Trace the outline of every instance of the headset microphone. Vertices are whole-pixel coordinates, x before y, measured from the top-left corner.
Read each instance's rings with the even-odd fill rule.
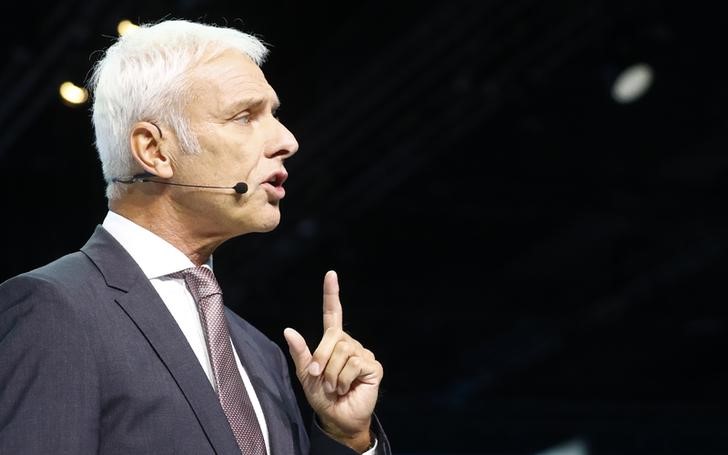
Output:
[[[202,185],[186,184],[156,180],[152,180],[151,177],[156,177],[155,175],[147,172],[143,173],[137,174],[128,179],[114,178],[111,180],[116,183],[131,184],[141,182],[143,183],[148,182],[170,185],[188,187],[219,189],[232,189],[238,194],[245,194],[248,190],[248,185],[243,182],[237,182],[233,187],[214,186]]]

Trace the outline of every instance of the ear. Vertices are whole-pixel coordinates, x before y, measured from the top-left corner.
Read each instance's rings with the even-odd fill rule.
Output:
[[[161,145],[162,141],[161,131],[155,124],[148,122],[138,122],[133,125],[130,140],[131,153],[137,163],[147,172],[155,175],[159,177],[167,179],[173,177],[172,161],[172,157],[169,153],[168,148],[162,149]]]

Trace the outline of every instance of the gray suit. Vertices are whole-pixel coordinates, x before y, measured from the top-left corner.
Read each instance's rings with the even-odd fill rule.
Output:
[[[214,390],[179,327],[142,271],[112,236],[99,226],[82,250],[66,256],[46,266],[8,280],[0,286],[0,454],[233,454],[240,453]],[[231,338],[258,395],[267,422],[272,455],[315,454],[353,454],[351,450],[329,439],[314,423],[309,440],[290,382],[286,360],[278,345],[228,309]],[[375,418],[375,428],[381,449],[377,453],[390,453],[389,445]]]

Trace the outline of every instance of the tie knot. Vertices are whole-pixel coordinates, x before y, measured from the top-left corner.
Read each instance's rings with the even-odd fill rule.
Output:
[[[187,286],[197,302],[201,300],[216,294],[222,295],[222,291],[218,283],[212,270],[207,267],[200,266],[186,269],[169,275],[174,278],[184,278]]]

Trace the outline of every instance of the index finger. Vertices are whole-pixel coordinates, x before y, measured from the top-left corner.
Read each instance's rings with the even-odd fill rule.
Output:
[[[331,328],[343,329],[343,312],[339,297],[339,291],[338,278],[335,271],[331,270],[326,273],[324,278],[323,293],[323,325],[324,331]]]

